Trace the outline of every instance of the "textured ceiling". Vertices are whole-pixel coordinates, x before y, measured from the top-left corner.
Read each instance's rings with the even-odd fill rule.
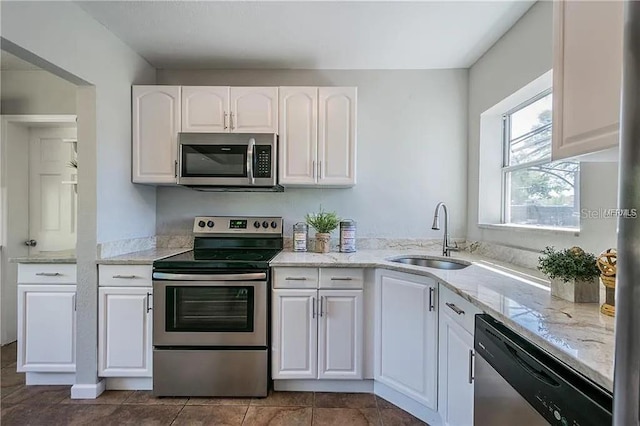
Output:
[[[83,9],[135,50],[157,68],[278,68],[301,69],[414,69],[465,68],[471,65],[527,11],[534,1],[450,1],[397,2],[314,2],[172,1],[89,1],[77,2]]]

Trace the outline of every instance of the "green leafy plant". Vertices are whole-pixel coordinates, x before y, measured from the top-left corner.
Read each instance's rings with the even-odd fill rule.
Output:
[[[553,279],[559,278],[566,282],[573,280],[578,280],[589,281],[601,274],[597,267],[596,258],[594,254],[586,252],[579,247],[573,247],[568,249],[558,250],[548,246],[542,252],[543,256],[539,257],[539,262],[538,269],[550,278]]]
[[[319,233],[330,233],[338,227],[341,220],[335,212],[325,212],[320,206],[320,212],[313,214],[306,214],[305,219],[307,224],[312,227]]]

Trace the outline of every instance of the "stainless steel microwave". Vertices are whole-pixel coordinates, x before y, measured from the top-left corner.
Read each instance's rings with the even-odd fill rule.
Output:
[[[261,188],[265,189],[277,187],[277,142],[278,138],[276,134],[208,133],[180,133],[177,172],[177,184],[201,189],[212,188]]]

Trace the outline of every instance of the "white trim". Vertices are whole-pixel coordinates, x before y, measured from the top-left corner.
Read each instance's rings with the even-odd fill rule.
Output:
[[[28,123],[26,124],[35,123],[51,124],[70,123],[75,124],[77,121],[77,116],[69,114],[61,115],[32,115],[26,114],[24,115],[1,115],[3,121],[15,123]]]
[[[514,232],[522,232],[527,233],[531,232],[548,234],[559,235],[563,235],[580,236],[580,228],[564,228],[543,226],[512,224],[500,224],[480,223],[476,226],[481,229],[486,229]]]
[[[153,379],[150,377],[133,377],[123,378],[119,377],[117,378],[107,378],[104,380],[106,383],[106,390],[153,390]]]
[[[374,389],[374,384],[373,380],[319,380],[313,379],[303,380],[274,380],[273,383],[274,390],[279,391],[292,391],[315,392],[341,392],[364,393],[373,393]]]
[[[95,384],[76,384],[71,387],[71,399],[95,399],[104,392],[106,388],[106,384],[105,380],[101,380]]]
[[[75,384],[76,374],[74,373],[52,373],[30,372],[26,372],[25,377],[25,385],[71,385]]]
[[[430,409],[411,398],[393,389],[388,386],[376,381],[374,384],[374,393],[379,396],[411,414],[431,426],[439,426],[443,425],[441,417],[437,412]]]

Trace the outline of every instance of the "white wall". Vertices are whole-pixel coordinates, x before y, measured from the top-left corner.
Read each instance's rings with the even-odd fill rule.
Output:
[[[131,184],[131,106],[130,88],[131,84],[154,84],[156,71],[144,60],[119,39],[72,2],[1,2],[1,30],[3,49],[44,69],[78,84],[86,84],[78,89],[77,106],[79,143],[78,148],[79,175],[78,196],[78,282],[77,305],[77,384],[91,384],[97,382],[97,270],[95,266],[97,243],[130,238],[150,236],[155,234],[155,189]]]
[[[179,188],[159,188],[157,195],[157,234],[191,234],[193,216],[198,215],[273,215],[285,217],[286,234],[291,234],[291,226],[304,218],[305,213],[317,210],[320,204],[324,209],[337,211],[339,215],[358,221],[358,237],[416,238],[440,238],[442,231],[431,231],[431,224],[435,205],[442,200],[448,204],[451,217],[451,236],[464,237],[466,233],[466,128],[467,70],[406,71],[243,70],[217,71],[165,71],[158,71],[158,83],[179,85],[320,86],[358,86],[358,126],[357,185],[350,189],[286,189],[284,193],[205,193]]]
[[[3,70],[1,73],[0,108],[2,114],[76,114],[76,86],[61,78],[46,71],[30,70]]]
[[[616,245],[616,219],[583,219],[579,236],[571,233],[485,229],[478,227],[478,219],[479,195],[480,131],[480,115],[510,95],[552,69],[552,2],[542,2],[536,4],[490,49],[469,69],[469,145],[468,160],[469,164],[468,187],[468,240],[479,240],[537,250],[551,244],[560,247],[579,245],[595,253]],[[581,163],[581,209],[613,208],[617,207],[617,163]]]

